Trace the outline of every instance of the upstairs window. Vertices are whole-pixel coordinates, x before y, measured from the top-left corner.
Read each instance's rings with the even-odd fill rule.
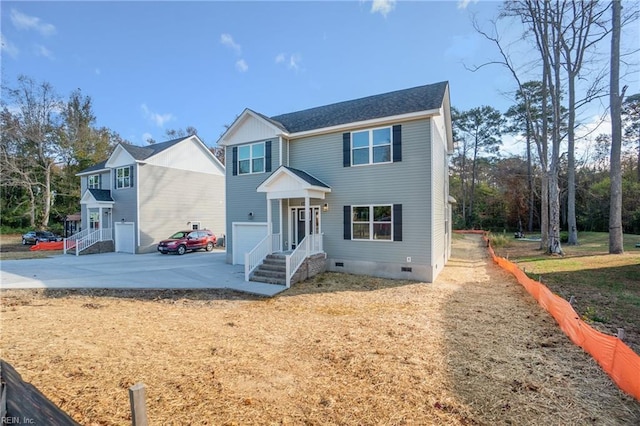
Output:
[[[100,187],[100,175],[95,174],[97,175],[92,175],[88,177],[88,182],[87,187],[90,189],[99,189]]]
[[[124,167],[116,168],[116,189],[127,188],[131,188],[131,168],[128,166]]]
[[[238,147],[238,174],[261,173],[265,171],[265,143],[255,143],[257,144],[246,145]]]
[[[362,131],[352,132],[351,137],[352,165],[362,165],[382,163],[388,163],[392,161],[391,152],[392,154],[392,130],[390,126],[383,128],[373,129]]]

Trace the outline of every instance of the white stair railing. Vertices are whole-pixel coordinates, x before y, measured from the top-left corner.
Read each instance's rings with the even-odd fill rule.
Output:
[[[77,244],[77,242],[88,235],[91,231],[91,229],[85,229],[67,238],[63,239],[63,253],[66,254],[69,249],[74,249]]]
[[[290,254],[286,256],[286,285],[288,289],[291,285],[291,279],[295,273],[302,264],[306,258],[313,254],[323,252],[323,234],[309,234],[300,242],[299,242],[295,250]],[[307,239],[308,241],[309,250],[307,250]]]
[[[263,261],[267,256],[275,251],[280,251],[280,234],[272,234],[266,236],[249,252],[245,254],[245,281],[249,281],[250,275]]]
[[[69,247],[66,240],[64,244],[64,251],[65,255],[68,249],[75,248],[75,255],[78,256],[80,252],[98,242],[113,240],[113,228],[104,228],[96,230],[86,230],[71,237],[76,237],[74,241],[69,241]],[[78,237],[80,233],[85,234]]]

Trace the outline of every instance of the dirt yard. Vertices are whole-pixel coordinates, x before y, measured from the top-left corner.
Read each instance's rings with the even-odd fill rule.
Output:
[[[130,425],[128,387],[140,381],[146,384],[149,421],[154,425],[334,424],[565,425],[615,425],[640,424],[640,403],[621,393],[591,358],[564,336],[554,322],[509,275],[487,261],[485,249],[477,236],[457,237],[452,259],[434,285],[326,273],[271,299],[259,299],[231,292],[149,291],[3,291],[1,357],[83,425]]]

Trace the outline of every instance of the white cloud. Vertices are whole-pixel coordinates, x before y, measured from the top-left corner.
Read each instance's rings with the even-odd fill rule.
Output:
[[[227,33],[223,33],[225,34],[221,34],[220,40],[221,44],[222,44],[230,48],[236,52],[236,54],[240,55],[241,53],[241,46],[234,41],[232,36]]]
[[[288,68],[290,69],[297,70],[299,69],[299,65],[302,59],[300,54],[295,53],[290,56],[289,61]]]
[[[473,2],[473,3],[477,3],[479,1],[477,0],[459,0],[457,6],[458,9],[466,9],[469,4]]]
[[[54,56],[52,52],[44,46],[40,45],[35,45],[35,51],[36,55],[44,57],[50,59],[54,59]]]
[[[40,18],[24,14],[15,9],[12,9],[10,18],[14,26],[19,29],[24,30],[35,30],[39,32],[44,36],[49,36],[55,33],[56,29],[54,25],[48,23],[42,22]]]
[[[302,60],[302,56],[298,53],[289,54],[281,53],[275,57],[275,62],[278,64],[286,64],[287,68],[297,71],[300,70],[300,64]]]
[[[145,143],[149,143],[147,142],[151,139],[153,139],[153,135],[151,133],[145,132],[142,136],[142,141]]]
[[[396,0],[373,0],[370,13],[379,13],[386,18],[389,13],[395,9]]]
[[[240,72],[244,72],[248,71],[248,65],[244,59],[241,59],[236,62],[236,69]]]
[[[19,49],[13,44],[2,34],[0,34],[0,48],[2,52],[4,52],[13,58],[17,57],[19,53]]]
[[[175,119],[174,115],[170,113],[160,114],[152,111],[148,108],[146,104],[143,103],[141,106],[141,109],[145,117],[149,119],[153,122],[159,127],[163,127],[166,122],[170,121]]]

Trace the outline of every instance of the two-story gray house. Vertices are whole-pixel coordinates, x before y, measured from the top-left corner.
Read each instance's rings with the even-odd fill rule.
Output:
[[[432,84],[270,117],[245,109],[222,136],[219,143],[225,147],[227,163],[226,172],[227,263],[244,264],[247,279],[280,251],[286,280],[261,280],[290,284],[296,271],[305,259],[320,258],[327,270],[383,277],[411,279],[432,282],[450,257],[451,227],[451,207],[449,203],[448,156],[453,150],[448,82]]]
[[[92,245],[104,241],[112,241],[116,252],[139,253],[152,252],[156,250],[158,242],[181,230],[210,229],[219,237],[225,234],[225,168],[200,139],[195,135],[185,137],[146,146],[118,144],[107,160],[92,166],[77,174],[81,179],[81,223],[82,231],[65,241],[65,250],[74,250],[78,253]]]

